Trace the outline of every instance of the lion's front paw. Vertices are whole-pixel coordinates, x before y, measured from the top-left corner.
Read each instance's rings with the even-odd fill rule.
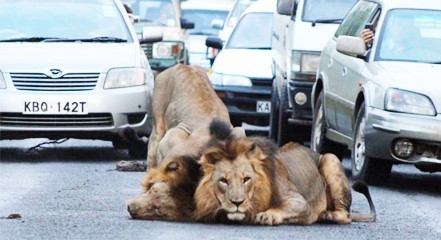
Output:
[[[283,218],[282,213],[276,210],[267,210],[267,211],[259,213],[256,217],[255,222],[262,225],[271,225],[269,226],[275,225],[279,225],[283,223]]]

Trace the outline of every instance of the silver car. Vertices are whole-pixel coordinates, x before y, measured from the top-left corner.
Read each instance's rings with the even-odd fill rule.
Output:
[[[2,0],[0,6],[0,100],[0,139],[48,138],[52,139],[67,138],[98,139],[112,141],[115,147],[129,147],[129,152],[135,154],[134,150],[124,136],[123,132],[129,126],[138,137],[149,136],[151,129],[151,99],[153,88],[153,76],[147,59],[139,43],[127,14],[121,2],[117,0],[94,0],[82,1],[60,0],[56,1],[48,0],[35,1],[19,0]]]
[[[441,2],[437,0],[404,0],[400,1],[386,0],[361,0],[352,8],[333,37],[327,44],[322,52],[316,80],[312,94],[314,115],[311,145],[314,150],[321,152],[333,152],[341,155],[346,148],[352,149],[352,178],[365,180],[373,184],[383,184],[390,174],[392,165],[396,163],[406,163],[413,164],[422,171],[428,172],[441,171],[441,89],[439,85],[441,73]],[[372,42],[366,43],[360,36],[363,28],[372,28],[375,34]]]

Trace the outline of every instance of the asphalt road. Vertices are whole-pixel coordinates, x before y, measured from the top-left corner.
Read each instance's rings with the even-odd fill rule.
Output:
[[[115,170],[117,161],[129,159],[125,150],[114,151],[109,142],[70,140],[60,144],[45,145],[29,151],[30,148],[45,140],[39,139],[22,141],[0,141],[0,239],[177,239],[181,240],[190,239],[232,239],[236,240],[259,239],[271,240],[294,239],[441,239],[441,197],[441,173],[422,173],[411,166],[398,166],[394,167],[390,183],[383,187],[369,187],[377,208],[377,223],[352,223],[348,225],[318,224],[310,226],[281,226],[273,227],[209,224],[132,220],[126,210],[125,201],[140,193],[140,182],[144,172],[120,172]],[[354,192],[352,210],[361,211],[368,211],[367,201],[359,194]],[[8,219],[9,214],[20,214],[21,218]],[[349,161],[345,160],[344,164],[347,170]]]

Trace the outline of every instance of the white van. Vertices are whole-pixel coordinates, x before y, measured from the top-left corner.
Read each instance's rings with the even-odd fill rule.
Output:
[[[311,93],[321,52],[326,42],[332,37],[342,20],[357,0],[277,0],[277,11],[274,15],[273,22],[273,31],[272,42],[274,79],[271,101],[271,111],[269,136],[274,139],[280,145],[291,140],[302,142],[309,141],[312,121]]]
[[[0,17],[0,140],[7,139],[47,138],[54,140],[68,138],[95,139],[112,141],[115,147],[128,147],[131,155],[135,157],[146,154],[142,147],[138,149],[126,139],[125,130],[130,129],[140,137],[147,137],[151,130],[151,101],[153,89],[153,75],[148,61],[141,47],[123,4],[118,0],[94,0],[82,1],[60,0],[55,1],[51,0],[29,1],[25,0],[2,0]]]

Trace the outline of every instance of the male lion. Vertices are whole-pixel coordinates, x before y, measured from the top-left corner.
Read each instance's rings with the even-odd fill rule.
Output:
[[[267,139],[256,137],[246,137],[238,138],[230,137],[218,143],[213,142],[213,146],[206,150],[199,162],[205,175],[201,179],[194,196],[196,207],[194,216],[196,220],[209,222],[228,221],[243,223],[256,223],[265,225],[294,224],[311,224],[319,221],[323,221],[344,224],[354,221],[375,221],[375,209],[365,184],[358,183],[354,190],[363,192],[368,200],[371,208],[371,215],[357,215],[349,212],[352,198],[349,183],[339,159],[333,154],[320,155],[305,147],[295,143],[288,143],[278,150],[273,142]],[[215,122],[211,125],[212,131],[218,128],[221,122]],[[226,127],[220,127],[224,132]]]
[[[185,156],[168,159],[158,166],[149,170],[142,183],[144,195],[129,200],[127,204],[128,210],[132,218],[138,219],[161,220],[190,221],[194,210],[194,203],[193,196],[199,179],[201,175],[200,171],[200,167],[197,163],[195,157]]]
[[[210,140],[209,130],[209,125],[212,120],[216,118],[229,123],[230,121],[228,110],[213,89],[206,73],[206,70],[200,67],[179,64],[160,73],[156,78],[152,102],[153,122],[153,126],[148,145],[147,170],[155,167],[164,159],[171,156],[199,155],[202,147]],[[237,133],[244,134],[242,129],[236,129]]]

